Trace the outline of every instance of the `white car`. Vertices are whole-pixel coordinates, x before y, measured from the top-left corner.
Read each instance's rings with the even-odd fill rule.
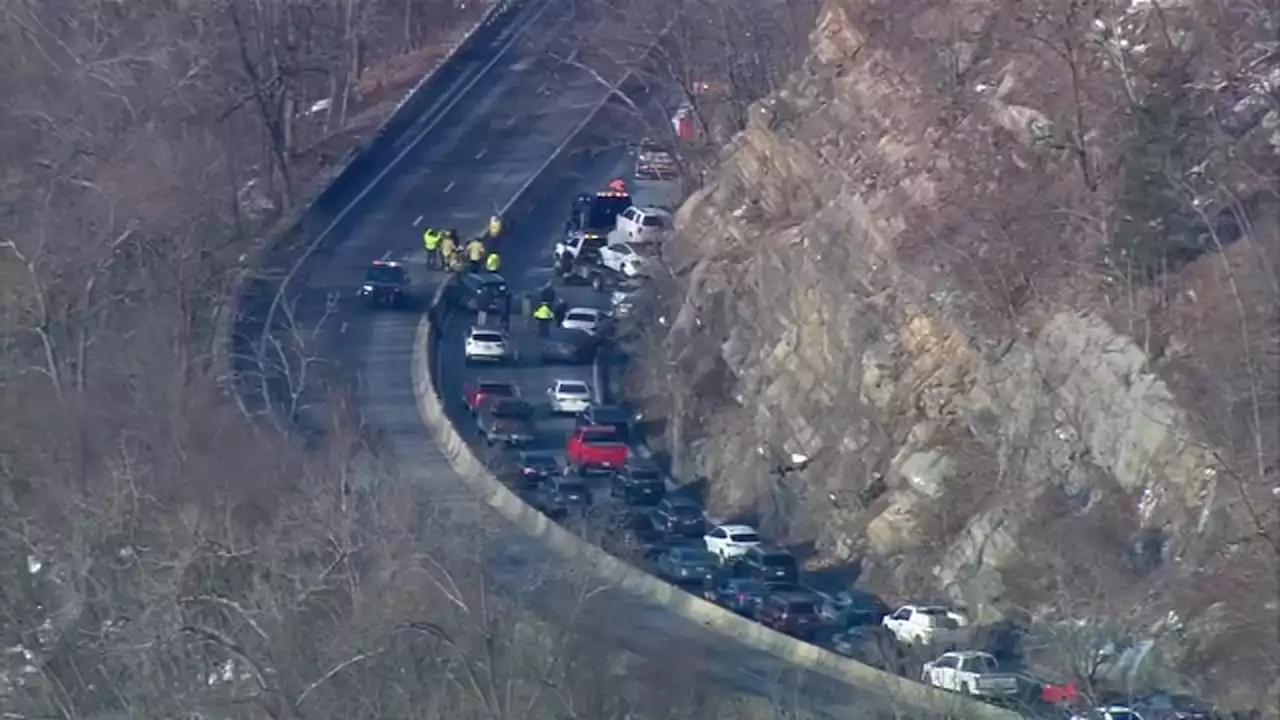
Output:
[[[600,249],[600,263],[606,268],[629,278],[642,277],[648,275],[652,267],[654,251],[645,245],[636,245],[625,242],[616,242],[607,245]]]
[[[662,209],[654,207],[640,207],[632,206],[619,215],[615,222],[615,228],[617,232],[613,236],[625,241],[640,243],[656,242],[662,240],[670,230],[672,225],[672,217],[670,213]]]
[[[547,394],[551,412],[558,414],[574,414],[582,412],[588,409],[592,403],[592,391],[587,383],[575,380],[556,380],[552,386],[547,389]]]
[[[578,307],[567,310],[561,323],[562,329],[582,331],[592,335],[598,333],[603,313],[598,309]]]
[[[488,328],[478,327],[472,327],[466,339],[464,352],[467,360],[472,361],[481,360],[486,361],[501,362],[509,359],[509,349],[506,336],[500,331]]]
[[[761,539],[756,529],[748,525],[732,524],[714,526],[704,537],[706,550],[724,561],[745,555],[748,549],[761,545]]]

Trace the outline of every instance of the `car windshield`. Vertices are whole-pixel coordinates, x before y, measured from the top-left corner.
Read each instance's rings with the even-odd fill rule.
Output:
[[[766,567],[789,569],[794,568],[796,564],[794,558],[788,555],[778,554],[765,555],[760,562]]]
[[[472,335],[472,339],[477,342],[492,343],[503,342],[503,336],[495,332],[474,332]]]
[[[380,284],[400,284],[405,278],[404,268],[388,266],[377,266],[369,269],[366,274],[366,282]]]
[[[530,404],[519,400],[505,400],[492,404],[490,411],[494,417],[516,419],[525,419],[530,418],[533,414],[533,409]]]
[[[815,603],[810,600],[793,600],[786,603],[786,612],[794,614],[815,614]]]
[[[646,215],[643,220],[642,225],[645,227],[649,227],[660,228],[665,227],[665,222],[663,217],[656,215]]]
[[[596,318],[595,314],[584,311],[571,311],[564,316],[566,320],[582,322],[594,322]]]
[[[573,482],[560,482],[557,489],[562,493],[568,495],[584,495],[587,491],[586,484]]]
[[[673,557],[677,562],[690,565],[710,563],[712,558],[709,552],[703,549],[691,548],[679,548],[672,551]]]
[[[701,510],[692,506],[678,505],[670,509],[671,515],[677,519],[686,520],[691,520],[701,518]]]
[[[656,481],[660,479],[660,474],[655,468],[643,467],[641,468],[632,468],[628,470],[628,474],[631,479],[638,482],[645,482]]]
[[[598,230],[612,229],[615,224],[616,217],[633,204],[629,195],[620,195],[618,196],[598,196],[593,199],[587,225],[589,229]]]
[[[582,437],[584,442],[592,444],[605,444],[618,442],[618,435],[612,430],[607,430],[601,429],[599,430],[588,430],[583,432]]]
[[[588,389],[586,385],[582,383],[561,383],[558,388],[558,392],[567,395],[584,395],[588,394]]]
[[[558,467],[558,463],[554,456],[546,455],[527,454],[522,456],[521,463],[524,467],[535,469],[553,469]]]
[[[754,543],[759,542],[760,538],[756,533],[750,532],[739,532],[731,535],[730,540],[734,542],[743,543]]]

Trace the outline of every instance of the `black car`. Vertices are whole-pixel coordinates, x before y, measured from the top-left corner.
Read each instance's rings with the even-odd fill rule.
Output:
[[[556,477],[562,474],[561,464],[553,453],[544,451],[524,451],[517,454],[514,459],[514,474],[519,482],[532,485],[542,480]]]
[[[769,592],[768,586],[761,581],[750,578],[729,578],[711,584],[704,592],[704,598],[741,615],[752,617]]]
[[[885,602],[873,594],[857,590],[852,591],[842,591],[824,600],[820,610],[824,620],[841,627],[850,627],[874,625],[878,626],[884,617],[893,611]]]
[[[526,401],[516,398],[500,398],[486,404],[479,414],[477,421],[481,433],[489,444],[505,443],[513,445],[533,442],[537,438],[533,422],[534,407]]]
[[[705,518],[703,509],[697,501],[684,496],[668,496],[659,502],[652,512],[654,516],[667,533],[689,537],[701,537],[705,531]]]
[[[383,306],[398,307],[404,303],[409,283],[408,275],[404,267],[395,262],[375,261],[367,271],[358,294],[365,302],[374,307]]]
[[[628,505],[637,506],[649,506],[658,504],[666,495],[665,482],[658,468],[653,464],[633,459],[611,478],[610,495]]]
[[[468,273],[457,276],[453,281],[448,292],[451,303],[457,307],[472,311],[501,312],[509,308],[510,299],[508,282],[501,276],[495,273]]]
[[[556,363],[583,364],[594,362],[599,342],[589,334],[580,331],[559,329],[549,333],[546,337],[540,339],[540,350],[542,362],[547,364]]]
[[[585,484],[575,479],[555,478],[543,482],[530,494],[529,503],[553,520],[560,520],[572,514],[584,514],[593,502],[590,491]]]
[[[577,415],[577,426],[609,426],[616,429],[621,440],[627,443],[631,443],[631,414],[623,407],[616,405],[594,405]]]
[[[775,582],[787,582],[792,583],[798,581],[798,565],[794,556],[782,549],[770,546],[762,545],[747,549],[740,561],[743,567],[747,568],[749,575],[764,581]]]

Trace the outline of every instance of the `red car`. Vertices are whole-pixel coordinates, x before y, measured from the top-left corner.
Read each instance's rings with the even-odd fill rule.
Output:
[[[594,471],[619,471],[625,466],[629,457],[629,449],[622,439],[616,428],[612,426],[583,426],[575,429],[569,439],[566,450],[566,454],[569,465],[579,473]]]
[[[475,414],[489,401],[496,398],[513,398],[518,396],[518,389],[513,383],[481,380],[467,386],[464,395],[464,400],[471,413]]]

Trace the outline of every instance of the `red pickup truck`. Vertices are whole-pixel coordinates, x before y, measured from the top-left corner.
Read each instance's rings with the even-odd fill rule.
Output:
[[[481,380],[467,386],[464,395],[465,403],[472,414],[476,414],[488,402],[496,398],[513,398],[518,396],[517,388],[513,383]]]
[[[595,471],[613,471],[622,469],[626,464],[629,457],[629,449],[623,441],[616,428],[609,426],[583,426],[575,429],[568,441],[566,452],[569,467],[580,474]]]

